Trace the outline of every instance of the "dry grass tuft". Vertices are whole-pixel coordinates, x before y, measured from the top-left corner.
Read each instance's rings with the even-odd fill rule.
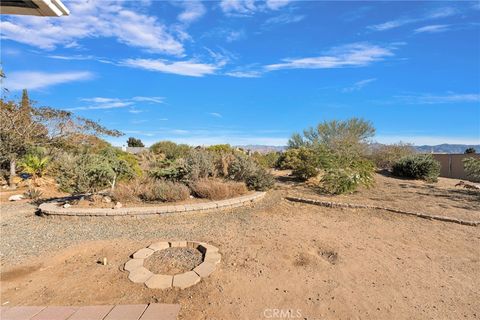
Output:
[[[213,200],[219,200],[233,197],[245,194],[248,190],[244,182],[238,182],[224,181],[216,179],[200,179],[190,185],[191,190],[197,197],[210,199]]]

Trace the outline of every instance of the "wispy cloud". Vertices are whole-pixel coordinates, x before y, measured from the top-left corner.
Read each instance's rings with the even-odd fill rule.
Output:
[[[213,74],[219,67],[213,64],[207,64],[194,61],[183,61],[171,62],[161,59],[126,59],[121,63],[125,66],[137,68],[152,71],[188,76],[197,77],[201,77],[206,75]]]
[[[178,18],[180,22],[187,23],[191,23],[198,20],[205,15],[206,11],[206,9],[202,2],[198,1],[183,1],[181,2],[177,2],[175,3],[180,5],[184,8],[183,12],[179,14]]]
[[[57,46],[72,47],[79,47],[78,40],[90,38],[115,38],[119,42],[134,47],[145,49],[152,52],[176,55],[182,55],[184,51],[183,44],[168,32],[168,28],[153,15],[142,14],[134,11],[128,7],[129,2],[108,2],[107,6],[103,1],[93,0],[89,1],[73,1],[68,3],[73,14],[67,17],[55,18],[26,16],[6,17],[0,21],[1,38],[10,40],[47,50],[54,50]]]
[[[449,25],[426,25],[428,26],[421,27],[414,30],[415,33],[435,33],[447,31],[451,28],[450,27]]]
[[[225,40],[228,42],[232,42],[246,38],[246,35],[244,30],[240,30],[234,31],[236,30],[232,30],[227,33],[226,34]]]
[[[367,28],[373,31],[384,31],[400,27],[406,25],[419,22],[435,19],[445,18],[451,16],[458,14],[458,10],[452,7],[441,7],[429,12],[423,16],[417,17],[405,17],[394,20],[389,21],[382,23],[368,26]]]
[[[349,92],[358,91],[362,89],[369,84],[377,80],[376,78],[369,78],[371,79],[366,79],[356,82],[351,86],[343,89],[342,91],[345,92]]]
[[[448,94],[440,95],[425,94],[417,95],[401,95],[394,97],[406,103],[411,104],[437,104],[460,103],[476,103],[480,102],[480,94],[476,93],[461,94],[455,93],[446,93]]]
[[[220,113],[214,112],[210,112],[212,113],[208,113],[212,116],[218,118],[222,118],[222,115]]]
[[[225,14],[232,16],[248,16],[254,14],[255,12],[259,12],[271,10],[277,10],[286,6],[293,1],[289,0],[267,0],[263,2],[259,1],[251,0],[222,0],[220,3],[220,7]]]
[[[291,59],[284,59],[282,63],[266,65],[265,69],[269,71],[285,69],[323,69],[334,68],[357,67],[365,66],[377,61],[379,61],[394,55],[392,47],[384,47],[367,43],[355,43],[337,47],[332,49],[325,55],[314,57]]]
[[[278,25],[294,23],[302,21],[305,17],[304,15],[285,13],[287,14],[283,14],[269,18],[265,21],[263,25],[264,27],[268,27],[274,25]]]
[[[16,90],[27,89],[33,90],[44,89],[48,87],[65,83],[88,80],[93,78],[94,74],[88,71],[60,72],[61,73],[48,72],[22,71],[20,72],[14,72],[10,73],[5,81],[5,87],[12,91]]]
[[[138,102],[145,102],[149,104],[160,104],[164,102],[164,97],[152,97],[137,96],[130,98],[117,98],[101,97],[81,98],[80,101],[91,103],[88,105],[67,109],[72,111],[83,110],[91,110],[112,109],[130,107],[129,112],[133,114],[137,114],[143,112],[143,111],[136,108],[135,105]]]
[[[262,73],[261,71],[229,71],[231,72],[226,72],[225,75],[238,78],[256,78],[261,77]]]

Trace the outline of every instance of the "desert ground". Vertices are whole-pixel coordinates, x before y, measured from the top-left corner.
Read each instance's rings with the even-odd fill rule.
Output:
[[[177,303],[181,304],[180,319],[261,319],[274,318],[273,309],[290,310],[290,318],[313,319],[480,319],[480,228],[417,218],[380,210],[328,208],[286,201],[284,197],[288,195],[342,202],[377,204],[403,209],[480,221],[480,193],[454,187],[458,180],[441,178],[437,184],[398,179],[377,174],[375,187],[349,195],[331,197],[319,193],[307,184],[291,180],[285,172],[276,172],[278,180],[274,190],[269,191],[264,199],[252,206],[219,212],[169,215],[145,220],[49,219],[35,215],[35,208],[26,202],[8,203],[2,200],[0,249],[1,255],[1,304],[6,306],[21,305],[78,305],[146,303],[150,302]],[[129,281],[122,267],[132,253],[158,240],[199,240],[218,246],[223,258],[214,273],[195,286],[185,289],[153,290]],[[105,257],[109,263],[105,266],[97,262]]]

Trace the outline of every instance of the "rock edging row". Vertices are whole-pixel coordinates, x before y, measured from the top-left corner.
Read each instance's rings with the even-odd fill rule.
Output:
[[[167,205],[155,207],[138,207],[116,208],[112,209],[106,208],[63,208],[60,202],[50,202],[44,203],[39,206],[41,213],[48,216],[69,216],[73,217],[90,216],[111,216],[115,217],[128,216],[154,216],[162,214],[201,211],[213,211],[239,207],[248,205],[261,199],[265,196],[266,192],[255,192],[255,193],[239,197],[223,200],[192,204],[178,205]]]
[[[425,219],[436,220],[470,226],[480,226],[480,221],[469,221],[450,217],[444,216],[433,215],[416,212],[408,211],[387,207],[372,205],[359,204],[347,203],[333,202],[304,198],[287,196],[285,199],[290,201],[310,204],[334,208],[351,208],[372,209],[383,210],[391,212],[414,216]]]

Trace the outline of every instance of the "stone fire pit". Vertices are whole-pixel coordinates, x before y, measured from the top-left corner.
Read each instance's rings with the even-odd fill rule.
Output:
[[[165,289],[173,287],[184,289],[194,285],[204,278],[208,276],[215,270],[216,266],[221,260],[221,256],[217,248],[204,242],[182,241],[173,241],[171,242],[162,241],[151,244],[148,248],[142,248],[133,254],[133,258],[125,263],[124,269],[129,272],[128,278],[135,283],[144,283],[148,288],[155,289]],[[145,260],[155,253],[170,248],[188,248],[198,250],[201,255],[201,263],[192,270],[176,274],[155,274],[145,267]]]

